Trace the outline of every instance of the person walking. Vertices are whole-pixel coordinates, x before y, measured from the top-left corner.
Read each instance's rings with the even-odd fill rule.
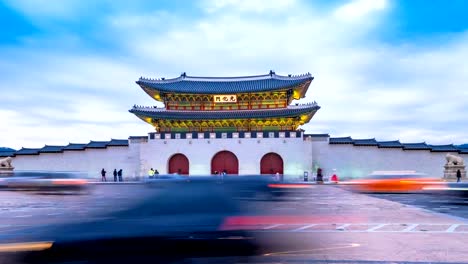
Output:
[[[158,178],[159,176],[159,171],[156,169],[154,172],[154,178]]]
[[[323,177],[322,170],[323,169],[319,168],[317,170],[317,177],[316,179],[317,183],[322,184],[323,182]]]
[[[101,181],[106,182],[107,181],[106,178],[106,172],[104,168],[102,168],[101,173]]]
[[[117,174],[118,174],[116,169],[114,169],[113,174],[114,178],[114,182],[117,182]]]
[[[123,175],[122,169],[120,169],[117,174],[118,176],[119,183],[120,182],[124,181],[123,180],[122,173]]]
[[[461,172],[459,168],[456,173],[457,181],[458,182],[462,181],[461,180]]]

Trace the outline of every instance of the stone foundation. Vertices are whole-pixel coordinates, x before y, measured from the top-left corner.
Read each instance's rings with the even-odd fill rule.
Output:
[[[467,174],[465,167],[465,165],[445,165],[444,168],[445,168],[444,172],[444,176],[443,179],[454,180],[458,179],[457,178],[456,175],[458,170],[460,170],[462,178],[461,176],[462,181],[463,180],[467,178],[466,174]]]

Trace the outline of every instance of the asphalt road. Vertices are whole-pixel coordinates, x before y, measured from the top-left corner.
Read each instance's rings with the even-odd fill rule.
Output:
[[[251,262],[258,263],[468,263],[468,205],[464,202],[448,200],[430,195],[414,194],[392,195],[388,194],[370,195],[352,193],[335,186],[319,185],[292,195],[283,200],[276,201],[262,200],[244,200],[241,205],[248,211],[245,215],[236,217],[226,228],[251,230],[269,244],[267,248],[277,248],[273,251],[266,250],[261,256],[240,260],[239,263]],[[24,227],[44,225],[96,217],[127,207],[146,195],[150,189],[140,185],[121,185],[96,185],[91,195],[47,195],[4,191],[0,192],[0,236],[3,231],[20,230]],[[221,263],[226,261],[215,260],[197,260],[201,263]]]

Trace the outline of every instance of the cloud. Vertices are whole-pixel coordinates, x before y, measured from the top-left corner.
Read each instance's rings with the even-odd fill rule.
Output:
[[[335,10],[334,15],[338,19],[346,21],[355,22],[364,18],[370,14],[375,13],[378,11],[382,11],[389,7],[389,4],[387,0],[356,0],[348,2],[347,4],[341,6]]]
[[[267,1],[261,0],[208,0],[203,2],[203,7],[206,12],[210,13],[228,10],[234,10],[244,12],[263,13],[268,12],[283,11],[288,8],[296,4],[296,0],[271,0]]]

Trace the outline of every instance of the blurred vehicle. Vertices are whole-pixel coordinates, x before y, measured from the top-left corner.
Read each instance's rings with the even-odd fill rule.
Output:
[[[184,184],[184,189],[177,185],[152,191],[131,207],[111,214],[74,223],[23,230],[15,230],[10,234],[2,233],[0,248],[6,248],[12,251],[23,250],[15,256],[17,261],[21,263],[170,263],[187,260],[193,258],[208,258],[249,256],[257,254],[258,242],[255,237],[243,230],[225,230],[224,223],[233,216],[242,215],[242,211],[225,187],[210,179],[192,179],[189,184]],[[212,263],[228,263],[230,259],[224,259]]]
[[[443,185],[429,186],[424,187],[424,190],[427,191],[432,192],[436,192],[442,195],[450,196],[454,196],[464,198],[468,198],[468,183],[466,182],[448,182]]]
[[[221,187],[225,187],[225,191],[230,193],[233,198],[246,199],[267,200],[271,200],[284,194],[284,193],[277,190],[273,184],[280,182],[273,176],[257,175],[228,175],[224,176],[220,175],[212,176],[185,176],[174,174],[169,174],[165,175],[160,175],[152,179],[146,179],[145,181],[150,187],[159,188],[172,188],[175,184],[179,188],[184,188],[184,185],[190,184],[193,181],[210,181],[217,184]]]
[[[446,185],[441,179],[429,177],[425,174],[412,171],[376,171],[364,178],[351,180],[343,183],[344,184],[350,186],[352,190],[360,192],[371,193],[409,193],[426,192],[428,187],[438,187]]]
[[[56,192],[63,192],[68,191],[79,192],[87,190],[88,182],[86,178],[86,174],[75,172],[66,172],[44,171],[15,171],[5,177],[0,177],[0,188],[11,190],[25,191]]]

